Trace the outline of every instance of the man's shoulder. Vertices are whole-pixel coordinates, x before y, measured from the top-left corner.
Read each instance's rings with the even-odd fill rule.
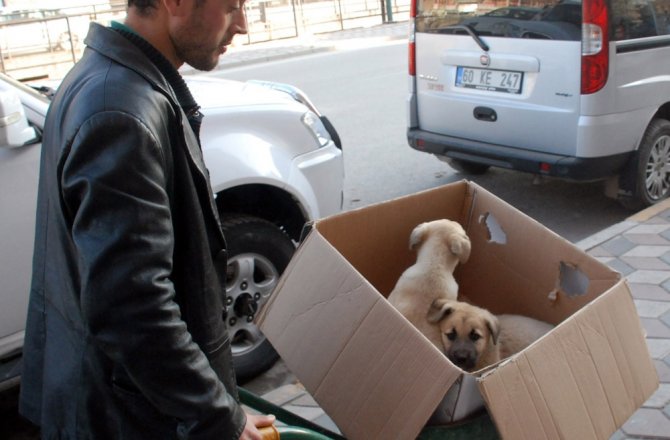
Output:
[[[167,114],[172,113],[173,104],[166,94],[159,90],[147,79],[133,70],[127,67],[101,57],[91,57],[91,59],[78,64],[63,82],[56,95],[53,105],[66,110],[79,113],[83,118],[95,114],[107,112],[122,112],[137,116],[141,120],[147,115],[156,112]]]

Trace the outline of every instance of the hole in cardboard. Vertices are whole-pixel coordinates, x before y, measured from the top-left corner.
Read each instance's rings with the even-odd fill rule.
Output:
[[[486,213],[480,217],[480,223],[486,225],[488,232],[488,238],[489,242],[500,244],[507,244],[507,237],[505,233],[495,217],[491,213]]]
[[[581,296],[587,293],[589,284],[589,278],[578,268],[574,265],[564,262],[560,262],[559,286],[560,290],[565,293],[569,297]]]

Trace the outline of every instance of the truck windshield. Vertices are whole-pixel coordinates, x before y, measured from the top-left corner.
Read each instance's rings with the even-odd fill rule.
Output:
[[[581,0],[526,0],[508,1],[487,0],[480,2],[468,0],[418,0],[416,32],[437,33],[465,34],[464,26],[470,27],[478,36],[488,36],[514,38],[569,40],[581,40],[582,7]]]

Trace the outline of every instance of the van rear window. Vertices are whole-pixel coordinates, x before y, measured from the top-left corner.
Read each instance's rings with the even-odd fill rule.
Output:
[[[479,36],[563,40],[581,41],[582,7],[582,0],[486,0],[479,2],[472,0],[417,0],[416,32],[466,34],[462,25],[467,25]],[[670,35],[670,0],[609,0],[609,32],[610,40],[615,41]]]
[[[431,33],[448,33],[461,34],[466,32],[457,25],[468,25],[478,36],[565,40],[581,40],[582,5],[581,1],[569,0],[535,0],[511,2],[507,1],[486,0],[482,2],[457,0],[418,0],[416,31]]]

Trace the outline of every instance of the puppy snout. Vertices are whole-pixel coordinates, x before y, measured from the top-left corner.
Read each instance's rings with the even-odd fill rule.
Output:
[[[469,370],[475,367],[476,361],[476,353],[474,350],[466,348],[461,348],[450,351],[448,356],[452,363],[464,370]]]

